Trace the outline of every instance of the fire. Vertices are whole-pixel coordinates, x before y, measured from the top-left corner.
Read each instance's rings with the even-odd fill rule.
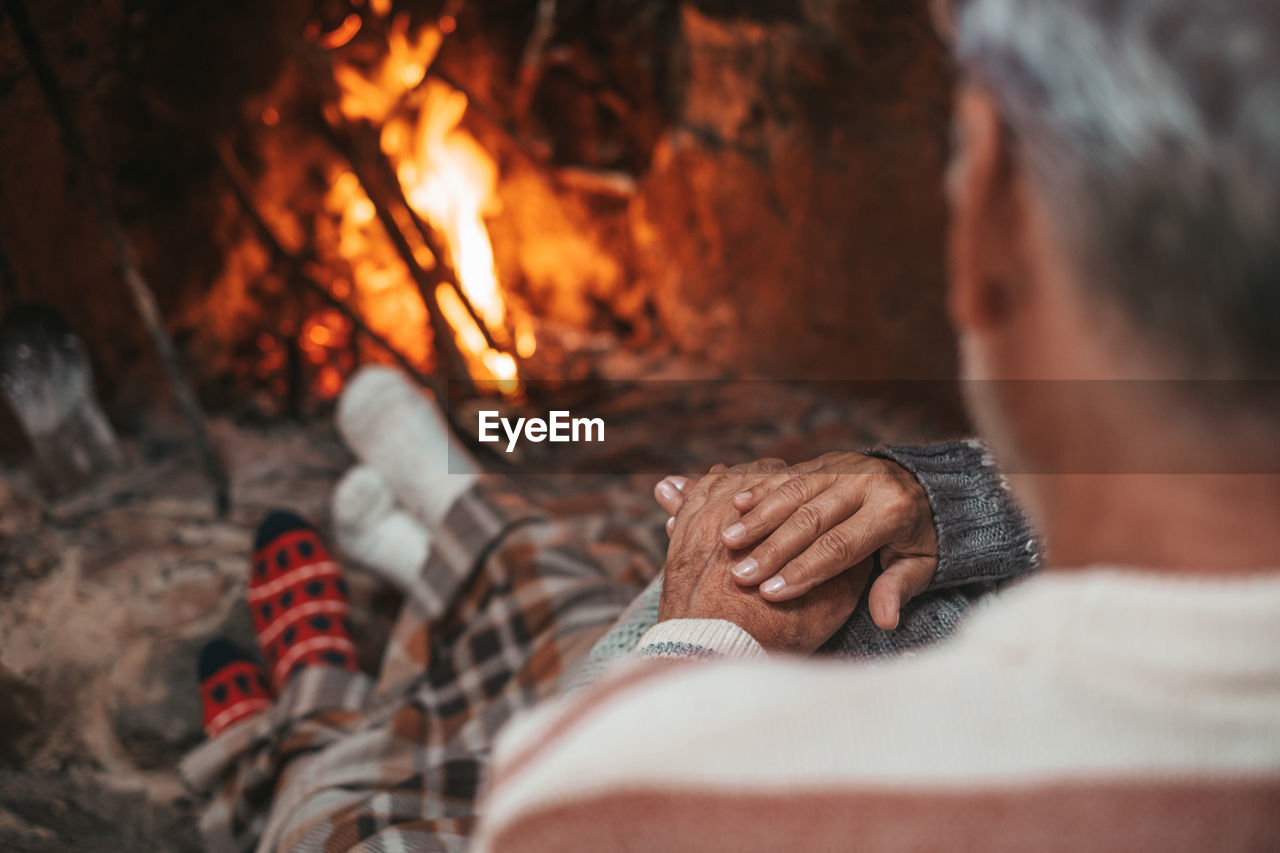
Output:
[[[302,401],[300,382],[314,400],[336,397],[353,368],[369,361],[403,361],[423,372],[437,366],[438,333],[451,336],[471,376],[511,396],[522,392],[519,361],[535,354],[538,344],[529,312],[503,288],[486,222],[499,211],[497,163],[462,125],[469,104],[465,95],[428,73],[445,37],[458,23],[446,13],[433,25],[412,28],[408,15],[393,13],[390,0],[366,0],[327,32],[314,22],[303,33],[316,50],[328,50],[337,93],[324,118],[348,123],[364,142],[371,127],[408,205],[381,210],[356,174],[368,161],[353,162],[290,118],[294,77],[283,75],[277,88],[248,104],[246,114],[261,131],[257,151],[263,166],[255,183],[229,150],[228,180],[246,189],[224,198],[226,254],[217,279],[187,318],[212,375],[240,377],[262,392],[251,399],[265,410]],[[458,281],[441,282],[427,300],[440,316],[431,317],[418,281],[401,256],[406,244],[416,267],[429,273],[441,263],[427,243],[443,252]],[[361,318],[354,324],[347,313],[298,288],[304,284],[322,288]],[[394,242],[385,231],[386,214],[396,218],[404,243]],[[423,240],[411,217],[427,223],[435,239]],[[316,211],[313,179],[318,173],[323,183],[320,209]],[[251,226],[256,216],[270,234],[265,238]],[[292,264],[284,263],[270,251],[274,242]],[[396,352],[390,355],[375,336]]]
[[[334,75],[341,89],[340,110],[349,121],[367,121],[380,128],[379,144],[395,169],[405,197],[412,209],[443,238],[461,289],[483,326],[483,330],[452,286],[441,284],[435,298],[475,379],[495,380],[505,394],[518,390],[517,355],[525,359],[537,349],[529,318],[513,315],[500,283],[485,218],[499,211],[496,162],[460,124],[468,105],[464,94],[425,74],[453,20],[410,33],[408,15],[398,14],[390,21],[385,57],[372,69],[363,70],[338,61]],[[370,248],[380,226],[373,203],[365,196],[353,174],[336,175],[325,202],[340,218],[338,252],[352,266],[354,291],[362,311],[372,326],[384,331],[412,357],[422,355],[426,337],[425,306],[402,264],[381,265]],[[427,270],[436,262],[425,246],[415,246],[415,260]],[[346,22],[333,41],[349,41],[358,27]],[[376,4],[374,14],[386,15],[385,4]]]
[[[349,300],[371,328],[381,333],[414,364],[425,364],[431,359],[431,343],[425,306],[400,261],[388,247],[373,205],[353,173],[340,169],[331,178],[324,206],[336,221],[335,234],[317,233],[321,245],[329,246],[349,267],[351,279],[339,278],[331,283],[330,290],[336,297]],[[325,309],[307,320],[299,343],[310,362],[319,366],[329,361],[328,352],[347,346],[350,338],[349,323],[334,311]],[[322,398],[334,396],[342,386],[328,379],[317,390]]]

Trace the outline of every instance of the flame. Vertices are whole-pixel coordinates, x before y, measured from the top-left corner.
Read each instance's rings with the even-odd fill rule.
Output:
[[[365,120],[380,128],[379,146],[391,161],[410,207],[443,237],[462,292],[481,321],[483,330],[451,286],[441,284],[434,295],[474,378],[492,380],[504,394],[518,391],[518,364],[508,348],[524,359],[535,353],[537,343],[528,317],[513,317],[500,283],[485,218],[498,212],[497,167],[492,158],[460,124],[468,105],[466,96],[439,80],[424,78],[441,45],[444,33],[456,26],[451,17],[410,34],[408,15],[398,14],[390,22],[386,56],[372,69],[363,71],[343,62],[334,66],[341,93],[339,109],[349,121]],[[369,230],[379,228],[374,207],[350,172],[337,177],[329,192],[328,203],[341,217],[339,253],[353,265],[354,289],[364,303],[370,292],[413,292],[419,310],[394,318],[401,330],[414,328],[415,321],[425,320],[424,309],[403,267],[395,270],[368,269]],[[425,245],[413,246],[415,259],[426,270],[436,263]],[[388,14],[389,4],[371,2],[371,10],[381,18]],[[403,296],[395,300],[407,309]]]
[[[373,205],[353,173],[343,170],[332,175],[324,206],[337,219],[336,234],[326,240],[324,234],[318,234],[320,245],[329,245],[350,268],[350,278],[336,278],[330,284],[331,292],[340,299],[350,299],[369,326],[383,335],[410,360],[418,364],[428,363],[431,355],[426,309],[415,286],[407,275],[402,264],[390,249]],[[346,347],[350,333],[332,336],[322,343],[304,327],[301,346],[336,349],[335,343]],[[324,327],[333,327],[335,323],[325,322]]]
[[[438,51],[443,35],[434,27],[423,27],[415,37],[409,37],[409,17],[402,13],[393,18],[388,31],[387,52],[382,61],[369,72],[344,62],[335,64],[334,75],[341,91],[339,110],[349,119],[364,119],[381,126],[400,104],[405,94],[421,81],[426,69]]]
[[[439,285],[433,299],[472,376],[513,397],[521,392],[518,359],[533,355],[538,345],[530,316],[503,291],[485,219],[499,211],[497,163],[461,125],[468,106],[466,95],[427,75],[445,35],[457,26],[453,18],[443,15],[436,24],[413,28],[407,14],[392,12],[391,0],[366,0],[364,12],[347,15],[338,26],[324,33],[318,23],[309,24],[305,35],[321,49],[331,50],[339,94],[325,116],[371,125],[413,212],[439,236],[444,259],[437,258],[417,231],[408,210],[391,210],[419,268],[430,271],[446,260],[458,281]],[[256,189],[264,199],[263,212],[285,248],[296,252],[309,245],[315,257],[306,261],[305,274],[359,314],[365,323],[412,363],[427,371],[435,360],[436,348],[423,294],[386,233],[384,218],[349,167],[289,150],[300,138],[283,105],[287,95],[282,89],[251,105],[250,115],[267,131],[262,151],[270,164]],[[281,398],[298,376],[310,377],[312,395],[327,400],[340,392],[346,375],[360,362],[392,360],[340,312],[329,308],[298,316],[296,306],[314,305],[291,294],[272,270],[272,259],[259,240],[238,225],[227,234],[229,249],[217,281],[193,315],[213,355]],[[305,221],[283,213],[291,207],[291,183],[280,175],[310,175],[322,168],[325,187],[321,214]],[[386,40],[379,60],[368,63],[379,34]],[[264,317],[272,317],[273,327],[257,332]],[[263,312],[259,298],[272,299],[270,312]],[[219,347],[218,342],[243,344],[243,350]],[[256,338],[242,339],[247,328],[255,329]]]

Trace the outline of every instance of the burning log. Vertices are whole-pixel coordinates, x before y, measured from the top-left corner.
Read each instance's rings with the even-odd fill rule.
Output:
[[[229,483],[222,463],[210,440],[200,405],[179,363],[176,351],[164,328],[162,319],[153,294],[138,266],[135,253],[122,224],[94,167],[88,151],[62,98],[60,88],[22,0],[3,0],[3,6],[14,27],[25,56],[37,79],[50,112],[59,128],[64,147],[85,183],[95,210],[108,236],[120,270],[139,314],[166,372],[178,405],[192,432],[202,457],[206,472],[214,488],[215,508],[219,516],[225,515],[230,505]]]
[[[249,181],[229,145],[220,143],[217,149],[222,172],[243,210],[248,217],[259,237],[274,259],[287,270],[292,280],[309,291],[315,293],[336,310],[358,330],[391,356],[402,369],[422,386],[431,388],[438,398],[443,399],[448,385],[438,371],[428,377],[385,337],[370,327],[357,312],[310,275],[307,270],[317,262],[313,256],[296,254],[285,248],[258,209],[253,199]]]
[[[465,359],[453,338],[453,330],[446,321],[436,294],[436,285],[443,283],[450,286],[485,337],[486,344],[495,346],[484,323],[463,291],[442,247],[405,198],[394,169],[382,154],[375,131],[367,124],[342,121],[338,110],[325,110],[320,125],[328,130],[327,138],[339,155],[345,159],[374,208],[377,217],[398,255],[410,274],[426,306],[436,348],[447,367],[447,375],[463,380],[475,391]],[[320,86],[336,107],[341,89],[334,77],[332,64],[324,53],[316,51],[309,54],[310,64],[322,72]],[[435,260],[435,267],[430,273],[419,263],[402,227],[407,222]]]
[[[634,177],[626,173],[614,170],[589,169],[582,167],[562,167],[555,170],[554,175],[558,182],[563,186],[605,197],[622,200],[628,199],[636,194],[637,184]]]
[[[375,141],[334,122],[326,123],[330,131],[329,138],[337,150],[348,162],[374,208],[378,219],[418,289],[427,308],[436,349],[447,367],[447,375],[462,381],[474,391],[465,359],[453,338],[453,331],[445,320],[436,293],[436,284],[446,281],[442,257],[434,252],[437,262],[434,279],[418,262],[413,250],[396,217],[394,202],[396,191],[388,187],[385,179],[379,180],[381,154]],[[409,215],[407,211],[402,211],[401,217]]]
[[[522,53],[519,72],[519,84],[515,94],[514,112],[522,122],[526,119],[537,86],[541,78],[543,66],[543,56],[554,33],[556,12],[556,0],[538,0],[533,29]]]
[[[483,336],[487,346],[497,350],[498,346],[484,320],[476,309],[472,301],[460,284],[457,273],[448,262],[445,248],[435,237],[433,229],[426,223],[406,198],[398,178],[387,160],[376,147],[371,158],[373,166],[381,175],[381,179],[399,211],[403,211],[406,218],[413,226],[413,231],[436,259],[435,269],[440,280],[452,290]]]
[[[429,310],[428,318],[445,361],[454,375],[495,379],[504,394],[517,389],[515,353],[530,355],[536,345],[527,323],[510,326],[504,320],[510,316],[498,282],[481,209],[493,193],[493,163],[457,125],[469,101],[445,84],[429,78],[446,28],[424,29],[410,39],[407,16],[393,19],[387,36],[395,46],[375,73],[376,83],[343,63],[335,63],[318,46],[304,53],[327,103],[321,113],[330,143],[348,163],[371,214],[377,219],[412,278]],[[405,110],[418,112],[412,121],[406,121]],[[405,156],[409,139],[415,140],[411,155]]]

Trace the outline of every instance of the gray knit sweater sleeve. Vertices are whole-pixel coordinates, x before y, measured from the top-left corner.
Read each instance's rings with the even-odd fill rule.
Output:
[[[939,563],[928,591],[1007,581],[1034,569],[1038,559],[1038,545],[1027,520],[1012,498],[1007,485],[985,445],[975,439],[920,446],[882,446],[865,453],[893,461],[909,471],[922,486],[929,502],[938,538]]]
[[[971,604],[1001,585],[1038,567],[1039,547],[1026,519],[1014,502],[1005,481],[985,446],[974,439],[923,446],[885,446],[865,452],[900,464],[920,482],[929,501],[938,538],[939,563],[929,588],[901,608],[898,628],[888,631],[878,628],[870,617],[866,595],[840,631],[818,653],[861,658],[891,655],[924,646],[948,636]]]

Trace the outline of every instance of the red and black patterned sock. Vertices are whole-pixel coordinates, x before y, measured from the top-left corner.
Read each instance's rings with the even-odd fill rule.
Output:
[[[203,727],[209,737],[215,737],[237,722],[267,709],[273,701],[273,695],[263,668],[247,654],[226,639],[216,638],[205,645],[199,656],[197,668],[203,705]]]
[[[258,528],[248,595],[255,632],[266,660],[272,684],[279,691],[291,675],[307,666],[334,666],[356,671],[356,650],[351,640],[347,586],[340,567],[332,560],[313,527],[294,513],[279,511],[271,513]]]

